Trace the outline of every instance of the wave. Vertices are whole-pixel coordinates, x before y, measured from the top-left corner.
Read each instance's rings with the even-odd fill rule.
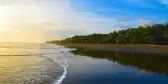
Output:
[[[50,54],[61,54],[59,53],[37,53],[35,54],[0,54],[0,56],[40,56]]]
[[[60,62],[56,62],[61,65],[59,66],[61,66],[64,68],[64,72],[63,73],[58,80],[57,80],[52,84],[61,84],[64,79],[65,79],[68,72],[67,70],[68,68],[67,60],[64,59],[63,56],[60,56],[60,59],[61,57],[64,61],[64,64],[61,64]]]
[[[6,55],[0,55],[1,56],[41,56],[49,60],[59,64],[63,69],[63,72],[61,76],[56,80],[55,80],[53,84],[61,84],[64,79],[65,79],[68,72],[67,69],[68,71],[68,65],[67,60],[63,57],[64,53],[62,50],[61,52],[55,53],[43,53],[29,54],[20,54]],[[63,65],[60,61],[56,60],[55,60],[50,57],[45,56],[45,55],[49,55],[50,54],[62,54],[62,55],[58,57],[64,61],[64,63]]]
[[[22,43],[16,44],[17,43],[11,44],[5,44],[7,43],[3,44],[0,43],[0,48],[8,48],[8,49],[12,48],[10,49],[15,48],[28,49],[55,49],[53,50],[63,48],[62,46],[49,44],[20,44]]]
[[[64,63],[63,65],[60,61],[52,59],[53,58],[44,56],[46,54],[40,55],[43,57],[47,58],[47,59],[59,64],[63,69],[64,72],[62,74],[58,79],[53,82],[53,84],[61,84],[64,79],[65,79],[68,72],[67,69],[68,69],[68,65],[67,60],[63,57],[64,53],[62,50],[59,54],[62,53],[62,55],[58,57],[61,58],[64,62]]]
[[[59,64],[62,68],[63,72],[62,73],[59,77],[59,78],[54,81],[53,84],[61,84],[66,77],[66,76],[68,72],[68,65],[67,61],[64,57],[63,55],[70,50],[75,50],[73,49],[65,48],[61,46],[59,46],[53,47],[56,45],[52,46],[54,45],[39,46],[41,47],[36,46],[32,47],[34,46],[26,46],[22,45],[24,46],[20,45],[19,46],[17,45],[9,45],[11,46],[7,45],[0,45],[0,48],[7,48],[15,50],[15,48],[24,49],[22,48],[27,49],[36,49],[43,50],[38,53],[32,53],[34,52],[19,54],[13,54],[15,53],[7,54],[0,54],[0,56],[40,56],[44,57],[49,60]],[[45,51],[47,49],[55,50],[50,53],[45,53],[49,51]],[[59,54],[60,54],[59,59],[56,59],[57,56],[54,55]],[[53,56],[55,58],[52,58],[52,54]],[[43,51],[44,50],[44,53]]]
[[[28,49],[60,49],[58,48],[53,48],[41,47],[25,47],[19,46],[21,47],[15,46],[0,46],[0,48],[6,48],[10,49],[11,48],[15,48]]]

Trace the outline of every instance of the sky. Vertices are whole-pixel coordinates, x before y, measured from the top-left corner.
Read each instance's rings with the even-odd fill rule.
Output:
[[[0,41],[15,42],[44,42],[48,40],[58,40],[62,39],[76,35],[85,35],[95,33],[110,33],[110,32],[128,28],[133,27],[139,26],[141,24],[139,18],[143,18],[145,24],[164,23],[168,21],[168,0],[0,0]]]

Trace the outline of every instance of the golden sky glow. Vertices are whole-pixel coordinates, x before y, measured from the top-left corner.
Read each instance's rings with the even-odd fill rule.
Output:
[[[115,19],[104,18],[100,17],[95,14],[91,12],[83,12],[75,10],[74,9],[70,1],[71,0],[0,0],[0,41],[24,42],[44,42],[48,40],[59,39],[65,38],[70,36],[87,34],[91,33],[100,32],[108,32],[114,30],[111,28],[112,24],[111,23],[115,24],[116,23],[117,23]],[[104,28],[110,28],[109,30],[105,30]]]
[[[44,24],[49,21],[46,20],[50,19],[50,21],[52,17],[48,17],[48,14],[44,13],[49,11],[44,11],[47,9],[43,9],[48,6],[52,3],[45,4],[41,2],[42,0],[39,0],[40,2],[37,2],[37,0],[23,0],[22,2],[19,0],[15,0],[15,2],[11,2],[10,0],[6,0],[8,1],[1,4],[0,5],[0,31],[1,35],[0,37],[0,41],[4,41],[21,42],[43,42],[46,40],[56,39],[57,37],[57,35],[50,37],[50,35],[46,34],[52,31],[49,26],[44,25]],[[29,5],[30,2],[33,5]],[[28,4],[25,2],[29,2]],[[2,1],[0,1],[0,2],[4,2]],[[16,3],[19,2],[21,3]],[[53,12],[48,12],[51,13]],[[48,30],[49,32],[46,31]],[[54,12],[56,12],[55,10]]]

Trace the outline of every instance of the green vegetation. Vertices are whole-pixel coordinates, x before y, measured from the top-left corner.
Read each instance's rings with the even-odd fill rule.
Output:
[[[161,74],[163,73],[167,75],[168,77],[168,60],[167,62],[168,56],[166,55],[155,54],[145,53],[137,53],[133,52],[135,53],[123,52],[110,51],[96,50],[91,50],[80,48],[79,49],[70,51],[72,54],[79,56],[84,56],[91,57],[95,59],[106,59],[110,61],[117,62],[119,64],[126,66],[131,66],[136,67],[140,70],[143,71],[147,71],[156,73]]]
[[[49,43],[56,43],[60,44],[73,43],[84,43],[91,44],[95,43],[100,44],[110,44],[108,43],[113,44],[159,44],[163,45],[168,44],[168,23],[164,24],[156,24],[151,26],[143,27],[133,28],[129,28],[125,30],[121,30],[112,32],[108,34],[95,34],[97,33],[93,34],[84,36],[76,36],[64,39],[59,41],[60,40],[48,41],[46,42]]]

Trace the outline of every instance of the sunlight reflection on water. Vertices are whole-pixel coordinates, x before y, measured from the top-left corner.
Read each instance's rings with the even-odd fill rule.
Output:
[[[46,59],[46,58],[39,55],[37,55],[29,56],[29,54],[43,53],[47,53],[45,51],[50,52],[48,51],[52,52],[54,51],[50,50],[47,49],[51,47],[49,45],[35,44],[17,44],[13,43],[9,44],[0,44],[0,84],[40,84],[49,84],[53,82],[61,75],[62,71],[62,67],[60,67],[60,65],[56,63],[51,60]],[[41,49],[45,49],[46,47],[46,51]],[[52,46],[51,49],[53,48]],[[15,56],[10,56],[13,55]],[[25,56],[22,56],[23,55]]]

